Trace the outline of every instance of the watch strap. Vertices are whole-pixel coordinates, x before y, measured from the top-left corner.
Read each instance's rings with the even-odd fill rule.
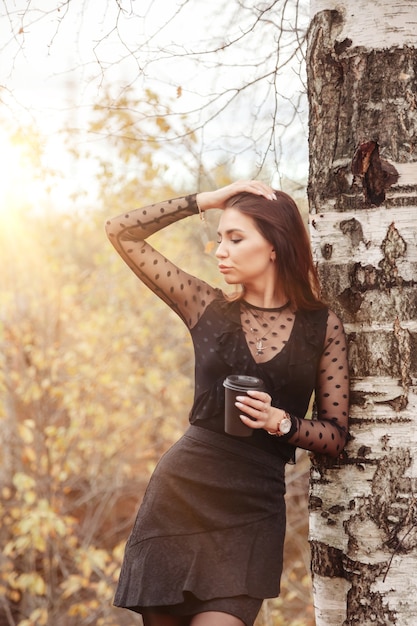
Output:
[[[282,437],[287,437],[287,438],[291,436],[295,430],[294,420],[289,412],[285,411],[284,412],[284,417],[277,423],[277,427],[275,431],[267,431],[268,434],[273,436]],[[282,422],[283,421],[287,421],[289,420],[291,424],[289,431],[285,433],[281,432],[280,426]]]

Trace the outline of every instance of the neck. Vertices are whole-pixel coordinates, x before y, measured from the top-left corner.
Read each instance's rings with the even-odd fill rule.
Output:
[[[278,308],[284,305],[288,302],[288,299],[284,293],[280,292],[267,293],[266,291],[262,292],[258,292],[254,290],[250,290],[246,288],[243,295],[244,300],[250,304],[257,307],[264,308]]]

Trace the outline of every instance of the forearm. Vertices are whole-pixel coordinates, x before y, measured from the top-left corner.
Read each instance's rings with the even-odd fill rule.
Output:
[[[148,287],[182,318],[188,327],[192,327],[196,322],[206,306],[215,295],[215,290],[202,280],[186,272],[171,261],[162,253],[152,247],[145,239],[162,228],[198,212],[195,195],[162,202],[132,211],[109,220],[106,225],[106,231],[111,242],[120,256],[141,281]],[[205,299],[194,297],[203,290],[205,294]]]
[[[106,232],[111,242],[120,254],[129,242],[144,240],[154,233],[175,222],[197,213],[198,209],[195,195],[191,195],[183,197],[176,198],[133,210],[110,219],[105,223]]]
[[[299,418],[295,416],[291,416],[295,429],[288,441],[294,445],[309,451],[327,455],[336,458],[342,452],[347,440],[347,428],[341,427],[338,423],[329,420],[307,419]]]
[[[272,407],[269,411],[270,415],[264,427],[269,434],[282,437],[290,443],[296,446],[310,451],[335,457],[339,455],[345,445],[348,432],[335,421],[321,420],[302,419],[279,408]],[[281,435],[280,428],[281,421],[288,417],[291,419],[291,429],[287,434]]]

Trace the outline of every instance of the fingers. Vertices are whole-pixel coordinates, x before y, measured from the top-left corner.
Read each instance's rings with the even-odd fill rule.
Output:
[[[250,395],[241,396],[237,396],[236,407],[244,413],[240,417],[244,423],[254,428],[264,428],[270,417],[271,405],[271,398],[267,393],[254,390],[247,393]]]
[[[251,193],[255,195],[259,195],[264,197],[269,200],[276,200],[275,192],[271,186],[261,181],[253,180],[240,180],[211,192],[201,192],[197,194],[197,200],[198,204],[202,210],[213,208],[224,208],[228,200],[233,196],[243,192]]]
[[[241,190],[257,195],[261,195],[270,200],[276,200],[276,196],[273,188],[269,185],[260,181],[241,181],[244,187],[245,188]]]
[[[255,180],[241,180],[234,183],[223,189],[227,189],[230,193],[229,197],[242,192],[253,193],[251,194],[264,196],[267,200],[276,200],[276,196],[273,188],[269,185],[261,181]]]

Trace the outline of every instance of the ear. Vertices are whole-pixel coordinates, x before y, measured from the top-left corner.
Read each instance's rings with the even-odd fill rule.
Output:
[[[277,261],[276,260],[276,253],[274,249],[271,250],[271,255],[270,260],[273,262]]]

